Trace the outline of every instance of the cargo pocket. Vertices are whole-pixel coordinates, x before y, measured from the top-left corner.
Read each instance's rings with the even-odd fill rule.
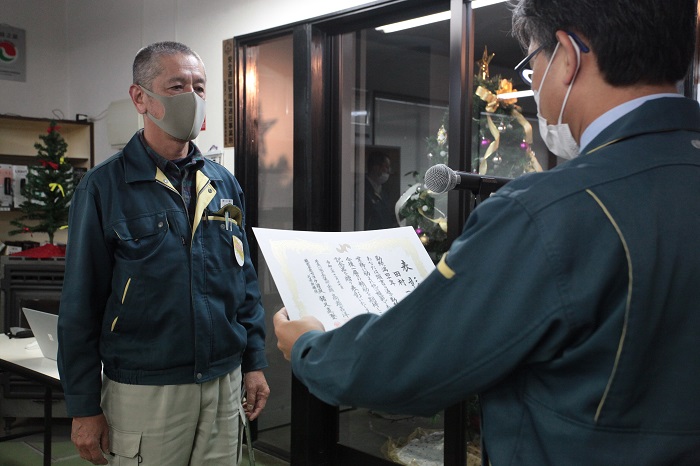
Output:
[[[125,466],[137,466],[142,460],[140,454],[140,448],[142,432],[131,432],[121,431],[110,426],[110,457],[109,459],[110,465]]]

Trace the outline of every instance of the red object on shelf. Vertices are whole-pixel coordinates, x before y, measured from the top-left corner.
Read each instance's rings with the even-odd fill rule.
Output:
[[[45,244],[45,245],[34,248],[29,249],[12,254],[10,256],[18,256],[36,258],[65,257],[65,246],[59,246],[51,244]]]

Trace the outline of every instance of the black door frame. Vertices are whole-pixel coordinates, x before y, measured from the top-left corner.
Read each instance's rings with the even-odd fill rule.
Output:
[[[236,67],[234,82],[236,93],[234,130],[236,143],[235,171],[248,200],[248,228],[257,224],[257,211],[253,207],[258,197],[258,145],[256,96],[246,92],[247,54],[254,53],[255,45],[282,35],[293,34],[294,92],[294,198],[303,201],[294,203],[293,214],[294,230],[339,231],[341,201],[338,187],[340,182],[339,118],[339,36],[343,33],[451,9],[450,28],[449,125],[450,145],[449,165],[469,170],[471,158],[471,116],[473,76],[473,17],[470,0],[386,0],[278,28],[234,38],[235,43]],[[292,377],[291,449],[289,459],[292,466],[381,466],[395,464],[387,460],[367,454],[339,443],[339,410],[316,399],[296,378]],[[445,465],[465,465],[467,458],[466,406],[461,403],[445,409]],[[469,212],[470,200],[464,191],[452,191],[448,196],[448,216],[451,220],[448,235],[452,240],[458,236]],[[249,231],[251,254],[256,263],[258,245]]]

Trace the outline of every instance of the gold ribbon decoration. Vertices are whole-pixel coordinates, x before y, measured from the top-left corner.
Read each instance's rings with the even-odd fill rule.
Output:
[[[50,190],[53,192],[54,191],[58,188],[61,193],[62,197],[65,197],[65,194],[64,189],[61,184],[57,183],[49,183]]]
[[[524,116],[514,109],[513,109],[511,113],[519,124],[524,128],[524,142],[527,146],[526,151],[529,161],[529,171],[541,172],[543,170],[534,153],[531,148],[531,145],[533,141],[533,136],[532,125],[526,120]]]
[[[486,110],[489,113],[495,113],[499,107],[505,108],[510,107],[509,116],[513,117],[523,128],[524,132],[524,143],[527,144],[526,153],[528,159],[529,171],[535,171],[539,172],[543,170],[531,148],[533,140],[533,135],[532,126],[514,106],[518,99],[499,99],[497,95],[516,91],[508,79],[501,79],[499,90],[495,94],[482,86],[478,86],[475,93],[477,96],[487,103]],[[488,167],[488,159],[497,152],[500,142],[500,133],[493,121],[490,115],[487,115],[487,124],[493,140],[480,162],[479,167],[479,174],[486,174]]]
[[[443,214],[443,216],[436,219],[433,219],[427,216],[419,206],[417,210],[419,214],[431,222],[435,223],[436,224],[440,227],[443,232],[447,232],[447,220],[444,216],[444,213],[440,212],[436,207],[435,210],[441,214]]]
[[[513,88],[513,85],[511,81],[507,79],[501,79],[499,83],[499,88],[496,93],[498,95],[515,92],[518,90]],[[500,99],[501,105],[505,106],[509,106],[517,104],[517,98],[511,98],[509,99]]]
[[[498,96],[482,86],[478,86],[475,92],[475,94],[485,102],[487,102],[486,111],[490,113],[494,113],[499,106]]]
[[[495,140],[490,144],[479,165],[479,174],[485,175],[488,169],[488,158],[498,151],[499,146],[500,142],[500,133],[498,129],[494,123],[490,115],[487,115],[487,123],[489,130]]]

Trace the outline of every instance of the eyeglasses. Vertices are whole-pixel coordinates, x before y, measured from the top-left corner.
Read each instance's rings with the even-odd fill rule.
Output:
[[[522,81],[529,86],[533,85],[532,84],[532,78],[533,70],[530,68],[528,66],[538,53],[542,51],[545,46],[541,45],[532,52],[525,57],[514,69],[520,76]]]
[[[514,69],[520,76],[523,82],[529,86],[532,86],[532,75],[533,71],[528,66],[535,56],[545,48],[545,45],[541,45],[523,59]],[[582,53],[587,53],[590,51],[589,47],[582,42],[573,32],[566,32],[576,43]]]

